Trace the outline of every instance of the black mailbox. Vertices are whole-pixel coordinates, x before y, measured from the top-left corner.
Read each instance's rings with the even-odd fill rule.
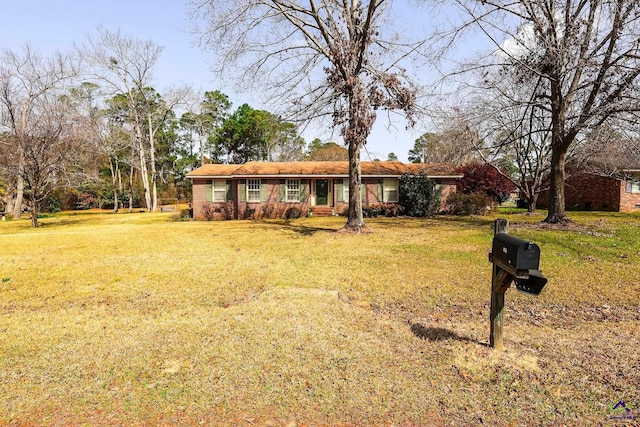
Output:
[[[543,276],[539,270],[529,270],[529,277],[525,279],[515,278],[515,285],[516,289],[522,292],[535,295],[539,295],[542,290],[547,283],[547,279]]]
[[[535,295],[539,295],[548,280],[539,272],[540,254],[540,249],[536,244],[505,233],[499,233],[494,236],[492,248],[491,261],[498,267],[504,270],[515,279],[515,285],[517,290]]]
[[[505,270],[510,274],[516,277],[525,277],[529,275],[529,270],[539,270],[540,249],[536,244],[505,233],[499,233],[494,236],[492,250],[493,261],[496,265]]]

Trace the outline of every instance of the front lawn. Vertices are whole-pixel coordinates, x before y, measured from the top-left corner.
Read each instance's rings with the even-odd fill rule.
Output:
[[[290,221],[175,222],[170,214],[84,214],[59,214],[41,220],[42,228],[29,229],[29,221],[0,222],[0,424],[75,425],[474,425],[574,425],[607,424],[621,414],[610,407],[621,399],[640,417],[640,377],[640,215],[571,212],[575,225],[571,231],[540,228],[541,215],[507,214],[511,233],[537,243],[541,249],[541,269],[550,282],[538,298],[511,290],[507,291],[503,352],[488,348],[491,266],[487,260],[494,217],[367,220],[375,234],[353,235],[334,232],[344,224],[344,218],[312,218]]]

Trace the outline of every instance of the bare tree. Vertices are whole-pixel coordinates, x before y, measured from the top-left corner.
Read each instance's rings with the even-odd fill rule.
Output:
[[[163,48],[150,41],[142,41],[133,39],[119,32],[111,32],[100,28],[100,38],[96,40],[89,38],[86,44],[77,47],[80,56],[89,62],[91,67],[90,76],[105,86],[110,95],[123,95],[127,101],[130,121],[135,137],[135,146],[133,151],[137,153],[141,178],[145,194],[146,208],[151,211],[157,210],[158,203],[157,194],[157,183],[159,178],[156,159],[156,136],[159,129],[168,118],[174,107],[183,101],[190,91],[187,87],[173,90],[165,97],[161,97],[152,87],[152,71],[160,56]]]
[[[532,83],[516,81],[508,70],[492,75],[485,73],[479,78],[481,90],[470,100],[466,113],[477,129],[480,136],[477,152],[485,162],[493,166],[496,171],[512,182],[520,190],[520,197],[526,200],[529,212],[535,211],[538,196],[545,188],[543,184],[551,164],[551,116],[540,99],[544,91],[541,87],[541,78]]]
[[[414,147],[408,151],[408,160],[413,163],[443,163],[458,166],[471,162],[481,160],[481,156],[478,152],[482,141],[476,125],[473,121],[474,117],[469,112],[457,107],[440,111],[433,111],[431,115],[432,123],[431,127],[438,132],[427,132],[415,140]]]
[[[416,89],[407,78],[402,66],[419,45],[401,43],[402,38],[391,32],[390,9],[391,0],[350,1],[316,0],[303,1],[285,0],[235,0],[224,2],[209,0],[192,0],[193,18],[202,45],[209,48],[219,59],[217,70],[231,75],[230,67],[235,68],[238,81],[265,90],[270,99],[287,106],[290,114],[285,120],[331,118],[334,126],[339,127],[349,152],[349,214],[345,229],[352,231],[364,230],[364,224],[359,186],[361,182],[360,154],[375,121],[377,109],[400,110],[411,120],[415,109]]]
[[[495,52],[483,61],[474,61],[470,68],[482,68],[488,73],[507,69],[519,82],[533,82],[541,80],[537,101],[550,117],[551,160],[550,177],[550,201],[547,222],[556,223],[566,221],[564,189],[566,158],[573,144],[612,118],[638,109],[638,87],[640,71],[640,3],[635,0],[582,0],[578,1],[562,0],[457,0],[456,4],[470,19],[450,33],[458,37],[464,28],[475,28],[494,45]]]
[[[5,50],[2,54],[0,70],[0,90],[1,126],[10,136],[8,161],[4,166],[15,179],[15,194],[13,209],[13,218],[20,218],[25,192],[28,197],[32,216],[32,226],[37,227],[37,217],[42,204],[57,181],[64,178],[67,165],[75,151],[71,149],[74,143],[70,130],[74,127],[70,121],[72,109],[64,95],[70,86],[72,78],[77,75],[77,70],[69,56],[58,53],[47,59],[27,45],[19,52]]]

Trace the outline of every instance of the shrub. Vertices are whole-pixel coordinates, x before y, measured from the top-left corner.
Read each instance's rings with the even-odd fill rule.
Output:
[[[228,201],[224,203],[220,209],[221,214],[222,212],[223,219],[228,220],[233,219],[234,213],[234,207],[233,202]]]
[[[435,215],[438,212],[440,204],[440,193],[434,182],[422,173],[416,175],[408,174],[403,174],[399,179],[399,203],[405,215],[416,217],[427,217]]]
[[[382,206],[383,210],[382,214],[387,217],[396,217],[404,213],[404,209],[401,205],[397,204],[387,204]]]
[[[94,196],[90,193],[83,193],[78,195],[75,204],[75,210],[86,210],[91,209],[94,205],[96,201]]]
[[[488,195],[479,192],[470,194],[459,193],[457,192],[449,195],[447,199],[447,212],[456,215],[475,215],[487,213],[487,207],[491,207],[492,200]]]
[[[216,214],[216,209],[214,205],[210,203],[204,202],[202,205],[202,216],[203,216],[205,220],[210,221],[214,220],[215,212]]]
[[[287,210],[285,216],[286,219],[296,219],[300,217],[302,213],[301,211],[302,210],[297,207],[292,207],[288,209]]]
[[[192,211],[191,207],[186,209],[178,209],[172,216],[172,220],[175,221],[187,221],[192,219]]]
[[[400,205],[396,204],[376,204],[364,207],[363,208],[363,217],[368,218],[374,218],[379,216],[394,217],[400,215],[404,209]],[[345,216],[348,216],[348,208],[344,213]]]
[[[383,211],[381,205],[370,205],[372,206],[363,207],[362,209],[363,213],[363,217],[368,218],[374,218],[382,214]]]
[[[458,192],[469,194],[482,192],[487,195],[497,202],[501,203],[508,199],[511,192],[516,187],[508,179],[503,176],[491,165],[480,163],[469,163],[458,168],[457,171],[463,174],[463,178],[457,182],[456,186]]]

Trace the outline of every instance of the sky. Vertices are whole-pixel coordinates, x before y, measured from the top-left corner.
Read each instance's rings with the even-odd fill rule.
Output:
[[[187,84],[191,86],[199,93],[209,90],[219,90],[228,95],[233,104],[234,109],[246,102],[254,108],[270,110],[269,105],[260,103],[258,93],[237,93],[230,87],[225,87],[215,79],[210,70],[211,56],[195,45],[195,36],[187,31],[190,26],[186,2],[181,0],[23,0],[18,1],[0,0],[4,4],[2,8],[3,22],[0,28],[0,48],[17,49],[27,43],[44,54],[71,49],[74,43],[83,43],[88,35],[96,36],[99,25],[110,31],[120,30],[125,34],[140,40],[151,40],[165,49],[153,73],[155,86],[160,92],[172,86]],[[381,113],[368,140],[366,148],[362,153],[362,160],[386,160],[389,153],[393,151],[401,161],[406,161],[408,153],[420,135],[430,130],[421,125],[407,131],[405,121],[398,116],[392,116],[390,123],[385,113]],[[342,143],[338,130],[332,133],[317,126],[309,126],[302,135],[309,142],[317,136],[325,142],[331,140]],[[402,0],[398,4],[405,4]]]

